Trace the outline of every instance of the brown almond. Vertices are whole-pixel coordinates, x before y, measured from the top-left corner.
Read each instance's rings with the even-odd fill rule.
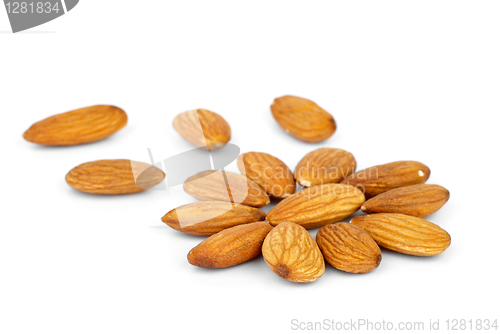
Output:
[[[332,115],[327,112],[312,101],[307,99],[288,95],[278,98],[276,98],[271,106],[272,115],[278,123],[286,132],[303,141],[312,143],[322,141],[332,136],[336,129],[336,124]]]
[[[438,226],[421,218],[395,213],[379,213],[369,215],[356,217],[351,220],[352,224],[362,228],[376,241],[379,246],[401,253],[418,256],[430,256],[439,254],[448,248],[451,242],[451,238],[447,232]]]
[[[299,184],[305,187],[330,183],[337,183],[341,181],[346,177],[354,172],[356,168],[356,161],[354,157],[351,153],[341,149],[329,148],[320,148],[305,155],[296,166],[294,174],[295,178]]]
[[[124,127],[127,123],[127,114],[121,109],[117,107],[109,105],[95,105],[55,115],[35,123],[22,135],[27,141],[39,144],[54,146],[64,146],[82,144],[97,141],[108,137]]]
[[[412,161],[398,161],[371,167],[347,176],[341,183],[355,186],[363,190],[367,199],[387,191],[397,188],[411,185],[424,183],[430,177],[430,171],[428,167],[420,162]]]
[[[378,267],[382,258],[380,249],[376,243],[367,232],[360,228],[351,224],[339,222],[341,223],[329,224],[324,226],[317,232],[316,239],[317,243],[327,262],[337,269],[347,272],[354,273],[366,273],[371,271]]]
[[[116,159],[114,160],[101,160],[84,163],[72,169],[66,176],[66,182],[73,188],[86,193],[111,195],[112,194],[125,194],[141,192],[158,184],[164,179],[165,175],[161,170],[156,167],[146,163],[123,159]]]
[[[283,200],[274,207],[268,214],[266,218],[269,223],[274,226],[284,222],[294,222],[308,229],[318,227],[341,220],[358,211],[365,200],[362,191],[352,186],[340,184],[326,184],[304,189]]]
[[[184,190],[189,194],[199,200],[208,201],[222,201],[251,206],[256,207],[261,207],[270,203],[269,197],[261,187],[256,183],[252,181],[245,176],[225,171],[203,171],[187,179],[184,184]]]
[[[188,254],[187,258],[189,263],[195,266],[207,268],[225,268],[243,263],[261,254],[262,244],[266,236],[272,228],[267,222],[255,222],[229,228],[211,236],[192,249]]]
[[[385,192],[374,197],[365,202],[361,208],[362,211],[369,214],[374,213],[399,213],[424,218],[439,210],[448,200],[450,196],[449,191],[443,187],[438,185],[419,184],[410,186],[398,188]]]
[[[275,274],[290,281],[302,283],[311,282],[316,280],[324,274],[325,266],[323,256],[317,244],[307,230],[297,224],[289,222],[285,222],[276,227],[266,236],[262,249],[262,253],[265,261]]]
[[[256,208],[243,205],[233,206],[233,204],[228,202],[212,201],[205,201],[184,205],[170,211],[162,217],[162,221],[174,229],[186,233],[194,235],[212,235],[229,228],[239,225],[251,223],[264,220],[266,215],[264,212]]]
[[[197,109],[184,112],[179,114],[174,118],[173,125],[175,130],[186,140],[195,146],[207,149],[214,150],[221,148],[230,140],[231,134],[230,126],[223,117],[214,112],[203,109]]]
[[[296,187],[294,176],[288,167],[279,159],[269,154],[260,152],[249,152],[240,155],[237,160],[238,167],[241,173],[261,186],[268,195],[277,198],[285,198],[295,193]]]

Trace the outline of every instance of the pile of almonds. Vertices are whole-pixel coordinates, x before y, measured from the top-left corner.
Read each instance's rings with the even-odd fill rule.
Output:
[[[431,172],[427,166],[417,161],[398,161],[372,167],[356,172],[356,160],[350,152],[335,148],[320,148],[305,155],[292,172],[283,161],[272,155],[261,152],[247,152],[238,157],[237,164],[241,174],[224,171],[204,171],[190,177],[184,182],[184,190],[201,202],[184,205],[170,211],[162,217],[162,221],[175,230],[189,234],[210,236],[188,253],[188,262],[196,266],[208,268],[222,268],[240,264],[262,254],[266,263],[277,275],[294,282],[312,282],[322,276],[325,270],[325,260],[339,270],[352,273],[367,273],[378,267],[382,259],[380,247],[415,256],[430,256],[442,253],[451,243],[450,235],[438,226],[424,219],[441,208],[449,198],[449,192],[441,186],[425,184]],[[53,116],[34,124],[24,135],[25,140],[46,145],[75,145],[103,139],[121,129],[128,122],[124,110],[110,106],[93,106]],[[97,194],[119,194],[139,192],[150,188],[161,182],[166,176],[161,170],[149,164],[124,159],[87,162],[72,169],[66,176],[67,183],[77,190]],[[294,96],[283,96],[275,100],[271,107],[272,114],[280,126],[288,133],[305,142],[318,142],[331,137],[337,128],[332,116],[312,101]],[[172,124],[181,136],[194,145],[213,151],[221,148],[231,139],[230,125],[219,115],[203,108],[178,114]],[[258,208],[270,204],[271,198],[280,200],[278,204],[267,214]],[[350,223],[340,222],[359,210],[367,214],[351,218]],[[315,241],[307,230],[320,227]],[[304,188],[297,192],[297,183]]]

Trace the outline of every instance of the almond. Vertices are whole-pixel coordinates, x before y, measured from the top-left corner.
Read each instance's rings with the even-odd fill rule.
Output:
[[[278,123],[286,132],[303,141],[312,143],[321,141],[331,137],[336,130],[336,124],[332,115],[325,111],[314,102],[310,100],[294,96],[287,95],[279,98],[276,98],[271,106],[272,115]]]
[[[354,157],[351,153],[341,149],[329,148],[320,148],[305,155],[296,166],[294,174],[295,178],[299,184],[305,187],[329,183],[337,183],[341,181],[346,177],[354,172],[356,168],[356,161]]]
[[[213,201],[208,201],[204,202],[200,202],[184,205],[170,211],[162,217],[162,221],[174,229],[186,233],[196,235],[213,235],[225,229],[233,227],[238,225],[251,223],[264,220],[266,215],[263,211],[249,206],[241,205],[234,207],[232,203]]]
[[[184,184],[184,190],[189,194],[199,200],[212,201],[222,201],[251,206],[256,207],[261,207],[270,203],[269,197],[261,187],[256,183],[252,181],[245,176],[225,171],[213,171],[209,170],[197,174],[187,179]]]
[[[27,141],[39,144],[54,146],[64,146],[82,144],[97,141],[105,138],[113,134],[122,128],[127,124],[127,114],[121,109],[117,107],[108,105],[96,105],[59,114],[49,117],[34,124],[25,132],[23,136]]]
[[[266,236],[272,228],[267,222],[255,222],[229,228],[211,236],[192,249],[187,256],[189,263],[195,266],[207,268],[225,268],[243,263],[261,254],[262,244]]]
[[[274,207],[268,214],[266,218],[269,223],[274,226],[284,222],[294,222],[308,229],[318,227],[344,219],[358,210],[364,202],[365,198],[362,191],[352,186],[339,184],[327,184],[304,189],[283,200]]]
[[[266,237],[262,249],[262,253],[265,261],[275,274],[290,281],[303,283],[315,281],[324,274],[325,266],[323,256],[318,246],[310,234],[304,228],[297,224],[290,222],[285,222],[272,229]]]
[[[399,213],[424,218],[430,215],[438,210],[449,200],[450,194],[448,190],[438,185],[419,184],[410,186],[398,188],[385,192],[374,197],[365,202],[361,208],[362,211],[369,214],[374,213]]]
[[[111,195],[112,194],[124,194],[141,192],[158,184],[164,179],[165,174],[158,168],[146,163],[122,159],[114,160],[101,160],[84,163],[72,169],[66,176],[66,182],[73,188],[86,193]]]
[[[334,267],[345,272],[356,273],[366,273],[371,271],[378,267],[382,258],[380,249],[376,243],[367,232],[360,228],[351,224],[345,223],[337,223],[324,226],[319,230],[316,236],[316,241],[326,260]]]
[[[250,152],[242,154],[238,157],[237,162],[238,167],[241,173],[261,186],[266,193],[276,198],[285,198],[295,193],[296,187],[294,176],[287,166],[279,159],[267,153],[255,152]]]
[[[351,220],[352,224],[362,228],[376,241],[379,246],[401,253],[418,256],[430,256],[439,254],[448,248],[451,242],[451,238],[447,232],[438,226],[421,218],[395,213],[379,213],[369,215],[356,217]]]
[[[195,146],[207,149],[214,150],[221,148],[230,140],[231,134],[230,126],[223,117],[214,112],[203,109],[197,109],[184,112],[179,114],[174,118],[173,125],[175,130],[186,140]]]
[[[430,175],[430,171],[428,167],[420,162],[412,161],[397,161],[395,162],[374,166],[352,174],[347,177],[341,183],[355,186],[363,190],[367,199],[389,190],[396,188],[417,184],[425,183]]]

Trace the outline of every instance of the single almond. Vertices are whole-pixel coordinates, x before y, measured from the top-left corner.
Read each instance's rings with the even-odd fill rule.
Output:
[[[322,141],[332,136],[336,129],[336,124],[332,115],[327,112],[312,101],[307,99],[288,95],[278,98],[276,98],[271,106],[272,115],[278,123],[286,132],[303,141],[312,143]]]
[[[419,162],[413,161],[397,161],[390,163],[371,167],[347,176],[341,183],[344,184],[349,184],[357,187],[364,191],[366,198],[368,199],[382,193],[397,188],[417,184],[425,183],[430,175],[430,169],[425,165]]]
[[[294,173],[295,178],[300,185],[307,187],[329,183],[337,183],[341,181],[349,175],[355,172],[356,166],[356,161],[354,157],[351,153],[341,149],[329,148],[320,148],[305,155],[300,161],[296,167]]]
[[[184,191],[199,200],[208,201],[222,201],[251,206],[256,207],[261,207],[270,203],[269,197],[259,185],[243,175],[225,171],[214,171],[209,170],[197,174],[187,179],[184,184]]]
[[[109,105],[96,105],[59,114],[52,116],[33,124],[23,135],[26,140],[34,143],[52,146],[64,146],[82,144],[97,141],[105,138],[113,134],[122,128],[127,124],[127,114],[121,109],[117,107]]]
[[[354,273],[366,273],[371,271],[378,267],[381,261],[381,251],[376,242],[371,238],[369,234],[362,229],[351,224],[339,222],[341,223],[329,224],[324,226],[317,232],[316,239],[317,243],[327,262],[337,269],[347,272]]]
[[[446,250],[449,246],[451,242],[450,235],[440,227],[421,218],[395,213],[379,213],[370,215],[354,217],[351,221],[352,224],[362,228],[376,241],[379,246],[401,253],[418,256],[431,256],[439,254]]]
[[[325,266],[323,256],[317,244],[309,233],[300,225],[290,222],[285,222],[276,227],[266,236],[262,249],[262,253],[265,261],[275,274],[290,281],[303,283],[315,281],[324,274]]]
[[[66,176],[66,182],[73,188],[86,193],[111,195],[112,194],[125,194],[141,192],[158,184],[164,179],[165,175],[161,170],[156,167],[146,163],[123,159],[116,159],[114,160],[101,160],[84,163],[72,169]]]
[[[450,196],[449,191],[443,187],[438,185],[418,184],[394,189],[378,195],[365,202],[361,208],[362,211],[369,214],[374,213],[399,213],[424,218],[439,210],[448,200]]]
[[[279,159],[267,153],[255,152],[250,152],[242,154],[238,157],[237,162],[238,167],[241,173],[261,186],[268,195],[277,198],[285,198],[295,193],[296,187],[294,176],[288,167]]]
[[[231,130],[229,125],[223,117],[216,113],[205,109],[197,109],[184,112],[179,114],[174,118],[173,125],[175,130],[186,140],[195,146],[211,150],[215,150],[221,148],[230,140],[231,134]]]
[[[318,227],[341,220],[358,211],[361,206],[364,202],[365,198],[361,190],[349,185],[337,184],[327,184],[318,186],[307,188],[294,194],[278,203],[268,214],[266,218],[269,223],[274,226],[284,222],[294,222],[308,229]]]
[[[256,208],[243,205],[233,206],[233,204],[228,202],[212,201],[205,201],[184,205],[170,211],[162,217],[162,221],[174,229],[186,233],[196,235],[212,235],[229,228],[239,225],[251,223],[264,220],[266,215],[264,212]]]
[[[242,225],[226,229],[211,236],[192,249],[188,254],[187,258],[189,263],[195,266],[207,268],[225,268],[243,263],[261,254],[262,244],[267,234],[271,231],[272,227],[266,222],[261,221]]]

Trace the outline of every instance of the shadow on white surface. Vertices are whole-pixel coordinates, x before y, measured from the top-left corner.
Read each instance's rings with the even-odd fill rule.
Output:
[[[20,34],[24,35],[37,34],[50,34],[57,33],[54,31],[34,31],[26,30],[28,31],[23,31],[15,33],[16,35]],[[12,31],[8,30],[6,31],[0,31],[0,34],[14,34]]]
[[[120,133],[116,133],[108,137],[92,142],[74,145],[65,145],[55,146],[39,144],[30,142],[26,140],[21,136],[22,141],[28,144],[31,148],[39,151],[58,150],[74,150],[78,148],[83,148],[92,147],[95,145],[99,145],[113,143],[117,145],[123,143],[124,138],[120,138],[121,134]]]

